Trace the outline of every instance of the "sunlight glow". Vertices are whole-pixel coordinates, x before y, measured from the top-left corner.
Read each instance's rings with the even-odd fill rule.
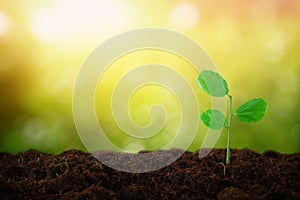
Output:
[[[198,23],[200,15],[199,12],[198,8],[194,5],[190,3],[186,2],[184,2],[177,4],[177,5],[173,10],[170,16],[170,21],[172,25],[174,25],[179,28],[188,29],[192,28]]]
[[[0,11],[0,36],[5,34],[7,31],[9,27],[9,23],[8,19],[4,13]]]
[[[121,29],[128,25],[129,17],[129,11],[126,5],[118,2],[118,3],[111,1],[104,1],[92,0],[88,1],[80,0],[60,0],[54,7],[44,10],[40,10],[35,16],[31,24],[33,34],[42,41],[49,42],[64,41],[70,37],[83,38],[98,37],[104,34]]]

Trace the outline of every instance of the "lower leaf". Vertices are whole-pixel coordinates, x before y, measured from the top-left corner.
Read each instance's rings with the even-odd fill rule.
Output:
[[[226,121],[225,117],[220,111],[212,109],[209,109],[205,111],[200,115],[200,118],[204,125],[212,129],[213,129],[217,130],[222,128],[226,126]]]

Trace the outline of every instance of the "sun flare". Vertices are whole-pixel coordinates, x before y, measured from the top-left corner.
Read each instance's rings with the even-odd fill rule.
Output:
[[[123,4],[110,1],[101,1],[93,0],[89,1],[79,0],[74,1],[70,0],[60,0],[51,8],[38,11],[32,20],[31,27],[33,34],[40,40],[46,42],[64,41],[70,37],[79,37],[83,38],[98,37],[104,34],[121,29],[128,25],[129,21],[129,11],[127,6]]]

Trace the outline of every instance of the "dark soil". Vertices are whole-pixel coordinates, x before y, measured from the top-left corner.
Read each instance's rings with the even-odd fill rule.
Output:
[[[260,154],[250,150],[232,150],[231,164],[227,166],[225,173],[223,165],[225,150],[215,149],[204,158],[200,159],[197,152],[193,153],[186,152],[174,163],[157,171],[146,173],[129,173],[117,171],[102,164],[90,154],[75,150],[66,151],[58,155],[47,154],[32,150],[14,156],[6,153],[0,153],[0,199],[232,199],[300,199],[300,154],[285,155],[270,151]],[[157,162],[168,154],[178,154],[181,150],[172,150],[168,151],[156,151]],[[110,152],[100,152],[96,154],[109,160],[119,158],[118,154]],[[127,158],[115,162],[128,162],[128,167],[135,167],[133,160],[137,157],[129,153]]]

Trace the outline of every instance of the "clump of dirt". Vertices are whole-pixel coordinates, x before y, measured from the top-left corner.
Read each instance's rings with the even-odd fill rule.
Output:
[[[172,164],[159,170],[147,173],[128,173],[115,170],[102,164],[90,154],[75,150],[66,151],[58,155],[47,154],[32,150],[14,155],[6,153],[0,153],[0,199],[221,199],[252,199],[300,199],[300,153],[296,154],[286,155],[271,151],[260,154],[250,150],[232,150],[231,157],[231,164],[226,166],[225,172],[223,167],[225,150],[221,149],[214,149],[205,157],[200,160],[198,152],[192,153],[186,152]],[[118,153],[102,151],[95,155],[114,162],[128,162],[128,166],[132,168],[136,154],[128,154],[128,158],[118,156]],[[176,149],[160,151],[154,153],[158,160],[164,159],[165,155],[177,155],[183,151]]]

